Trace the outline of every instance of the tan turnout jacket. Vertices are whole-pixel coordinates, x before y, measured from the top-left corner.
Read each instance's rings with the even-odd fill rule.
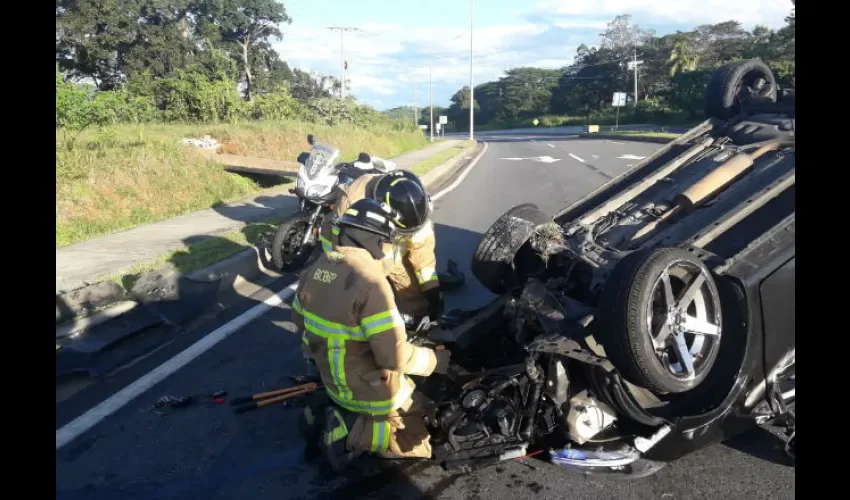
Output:
[[[302,273],[292,306],[292,321],[303,331],[302,348],[304,355],[315,362],[330,398],[346,410],[374,416],[388,415],[401,407],[412,395],[415,385],[406,374],[426,376],[431,374],[437,365],[434,350],[415,346],[407,342],[407,334],[394,300],[393,293],[381,265],[363,248],[339,247],[322,255],[315,264]]]
[[[400,301],[422,301],[420,294],[439,285],[436,267],[434,224],[429,220],[426,225],[416,233],[405,238],[402,247],[396,251],[388,252],[383,262],[385,274],[389,275]],[[333,226],[333,219],[342,215],[354,202],[367,197],[367,185],[381,176],[380,174],[370,174],[362,176],[343,189],[343,194],[334,208],[332,216],[325,219],[320,231],[320,241],[326,253],[334,248],[334,234],[338,234],[338,229]],[[418,289],[412,289],[416,285]]]

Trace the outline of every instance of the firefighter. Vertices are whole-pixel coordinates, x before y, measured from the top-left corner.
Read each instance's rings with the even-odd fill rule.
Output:
[[[333,211],[337,219],[352,203],[365,198],[372,198],[387,205],[393,210],[397,236],[393,242],[388,242],[383,261],[385,270],[396,296],[399,307],[409,326],[413,326],[426,316],[435,321],[443,314],[444,306],[439,277],[436,270],[435,239],[434,227],[431,219],[432,205],[420,179],[410,171],[396,170],[386,174],[361,176],[345,188]],[[323,248],[326,252],[334,248],[334,238],[333,217],[327,217],[323,224],[320,237]]]
[[[318,370],[332,405],[317,409],[315,405],[308,407],[306,419],[310,425],[320,418],[324,430],[320,443],[335,470],[359,453],[370,452],[386,458],[431,458],[431,449],[428,432],[419,410],[412,404],[415,385],[408,375],[428,376],[434,372],[444,373],[448,363],[448,352],[415,346],[407,342],[407,333],[381,263],[388,243],[392,241],[396,218],[389,207],[371,198],[364,198],[347,207],[338,221],[335,248],[321,255],[316,263],[302,273],[292,306],[293,321],[302,331],[302,351]]]

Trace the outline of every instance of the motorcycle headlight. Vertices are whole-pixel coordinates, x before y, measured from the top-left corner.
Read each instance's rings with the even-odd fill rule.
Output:
[[[329,190],[330,186],[326,185],[313,185],[308,188],[306,192],[306,197],[311,198],[321,197]]]

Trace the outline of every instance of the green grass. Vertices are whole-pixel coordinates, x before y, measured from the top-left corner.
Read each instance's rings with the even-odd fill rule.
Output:
[[[293,160],[308,147],[306,135],[313,132],[318,139],[340,148],[343,160],[354,159],[361,150],[383,157],[390,157],[429,145],[422,131],[401,132],[382,126],[370,129],[350,127],[329,127],[297,122],[246,122],[237,124],[197,125],[150,124],[144,125],[121,125],[98,130],[88,130],[79,135],[72,145],[63,140],[64,134],[57,132],[56,155],[56,246],[63,246],[113,232],[169,218],[262,192],[264,186],[249,177],[225,172],[221,165],[194,148],[181,144],[183,138],[210,135],[223,144],[223,152],[247,156]]]
[[[681,134],[672,133],[668,132],[658,132],[636,131],[617,131],[615,132],[611,132],[611,134],[616,135],[638,137],[666,138],[674,139],[680,136]]]
[[[123,286],[126,290],[130,290],[141,273],[169,268],[185,275],[212,265],[253,246],[256,246],[265,241],[270,241],[277,226],[292,215],[291,214],[272,217],[264,221],[248,224],[239,230],[225,233],[165,254],[151,261],[139,264],[122,273],[107,277],[100,281],[113,281]]]
[[[613,125],[617,122],[621,125],[649,123],[659,124],[690,124],[693,120],[687,113],[670,110],[660,109],[652,111],[640,110],[636,112],[631,110],[621,111],[618,121],[616,113],[610,112],[588,116],[545,115],[534,117],[513,119],[476,125],[476,129],[481,131],[520,128],[535,128],[533,121],[536,117],[539,121],[537,128],[572,126],[584,126],[589,124],[606,125]]]
[[[435,167],[444,163],[461,152],[466,150],[474,145],[477,142],[473,140],[466,140],[461,145],[462,149],[456,148],[451,148],[431,157],[431,158],[412,167],[411,171],[420,176],[423,175]]]
[[[270,242],[275,230],[280,223],[287,219],[291,215],[279,215],[260,222],[248,224],[238,231],[228,232],[165,254],[154,260],[135,266],[123,273],[105,278],[101,281],[114,281],[129,291],[141,273],[169,268],[185,275],[204,268],[221,261],[241,251],[265,242]],[[433,168],[444,163],[454,156],[468,150],[476,142],[467,140],[462,145],[464,149],[452,148],[433,156],[427,160],[411,168],[418,175],[423,175]]]

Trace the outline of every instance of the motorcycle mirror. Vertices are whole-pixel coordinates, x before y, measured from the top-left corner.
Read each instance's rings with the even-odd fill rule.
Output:
[[[370,163],[371,161],[371,157],[368,153],[362,152],[361,152],[358,157],[358,162],[365,163]]]
[[[308,134],[307,137],[307,142],[311,145],[315,144],[314,143],[314,138],[313,134]]]
[[[310,153],[306,152],[301,152],[297,158],[298,163],[302,164],[306,164],[306,161],[309,159]]]

